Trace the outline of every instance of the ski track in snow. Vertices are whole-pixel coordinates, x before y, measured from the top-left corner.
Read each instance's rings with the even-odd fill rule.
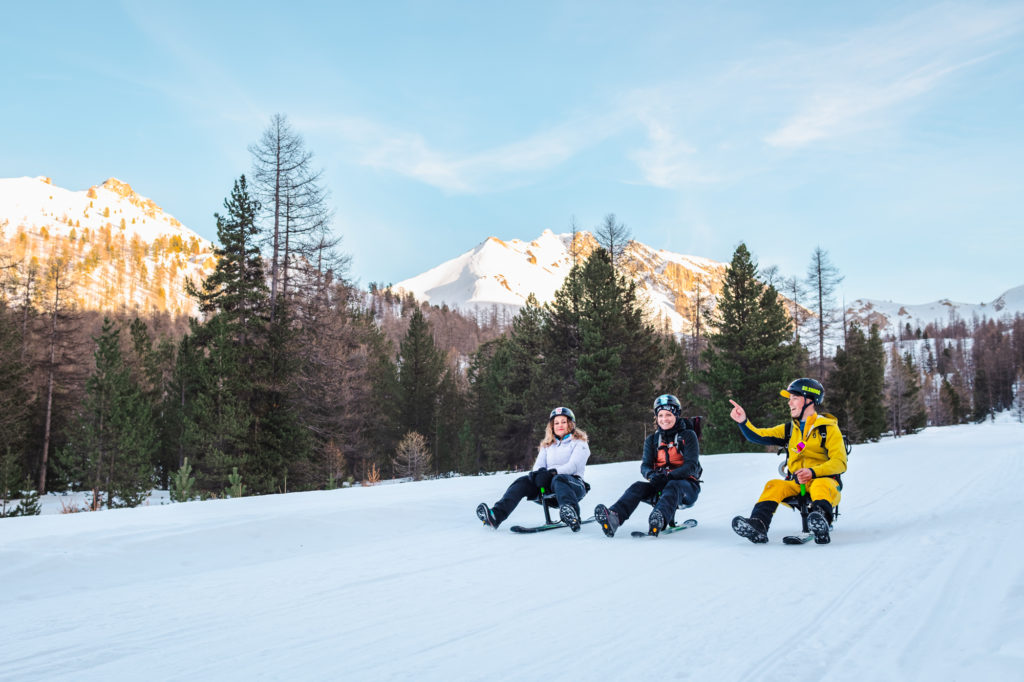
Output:
[[[475,520],[475,505],[498,499],[515,474],[86,513],[0,520],[0,680],[235,679],[471,680],[565,678],[592,680],[1021,680],[1024,663],[1024,572],[1019,528],[1024,479],[1021,448],[1024,426],[1005,417],[996,423],[929,429],[915,436],[854,447],[831,545],[784,546],[780,538],[799,529],[799,515],[781,507],[772,524],[769,544],[756,546],[731,532],[730,518],[748,512],[780,460],[769,453],[703,457],[705,485],[698,503],[678,516],[698,519],[697,528],[640,543],[628,537],[630,530],[645,530],[648,507],[642,505],[611,540],[594,524],[529,536],[509,533],[511,524],[535,525],[544,517],[538,506],[525,501],[496,532]],[[638,462],[588,467],[592,491],[582,502],[585,517],[597,503],[611,504],[638,475]]]

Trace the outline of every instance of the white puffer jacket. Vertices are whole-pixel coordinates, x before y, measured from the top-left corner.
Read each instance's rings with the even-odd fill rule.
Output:
[[[572,434],[567,434],[563,439],[548,446],[540,449],[533,470],[554,468],[560,474],[575,475],[584,478],[585,465],[590,455],[589,445],[586,441],[572,437]]]

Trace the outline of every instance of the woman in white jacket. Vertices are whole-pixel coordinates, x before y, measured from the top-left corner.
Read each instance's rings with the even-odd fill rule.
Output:
[[[558,504],[561,521],[577,532],[580,528],[580,514],[579,501],[587,494],[583,479],[586,462],[590,455],[587,434],[576,426],[575,414],[568,407],[556,407],[550,414],[544,438],[539,445],[537,458],[530,474],[518,478],[509,487],[502,498],[490,508],[483,502],[476,509],[477,516],[485,524],[497,529],[524,497],[535,501],[542,493],[554,491]]]

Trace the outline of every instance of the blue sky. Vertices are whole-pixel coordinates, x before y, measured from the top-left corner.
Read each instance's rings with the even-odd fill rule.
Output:
[[[322,165],[354,276],[361,284],[404,280],[473,247],[487,237],[532,239],[545,230],[591,229],[612,211],[637,239],[655,247],[728,262],[738,242],[745,241],[762,266],[777,265],[783,275],[801,274],[819,244],[845,276],[841,295],[920,303],[945,298],[977,304],[1024,282],[1024,2],[861,2],[855,3],[539,2],[435,2],[248,3],[8,3],[0,29],[0,177],[47,175],[62,187],[79,190],[117,176],[207,238],[216,239],[213,214],[251,161],[248,151],[275,113],[285,113]]]

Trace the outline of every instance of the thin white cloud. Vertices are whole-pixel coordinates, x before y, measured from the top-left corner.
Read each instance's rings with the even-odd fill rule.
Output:
[[[467,154],[447,153],[433,147],[418,133],[396,130],[366,119],[354,118],[338,118],[317,121],[305,120],[307,125],[331,131],[357,150],[359,162],[365,166],[396,173],[451,193],[478,193],[492,191],[496,188],[525,181],[524,178],[563,163],[585,149],[601,142],[621,129],[623,124],[616,115],[584,117],[516,141]]]
[[[1002,42],[1019,35],[1024,21],[1024,7],[995,8],[955,5],[938,5],[890,24],[869,28],[839,40],[810,47],[764,50],[717,73],[618,93],[600,114],[571,116],[558,125],[517,140],[464,152],[441,149],[419,132],[402,130],[366,119],[344,117],[303,123],[332,131],[366,167],[398,174],[454,194],[483,194],[535,182],[543,172],[570,161],[583,152],[616,137],[629,146],[632,133],[644,131],[644,142],[620,151],[634,165],[640,177],[624,180],[669,189],[731,181],[763,171],[766,163],[759,145],[793,149],[891,125],[907,106],[944,85],[957,73],[996,54]],[[765,121],[780,122],[765,134]]]
[[[773,80],[788,78],[800,88],[796,110],[763,139],[773,147],[797,148],[822,140],[844,136],[887,125],[901,107],[938,89],[955,73],[989,58],[999,43],[1020,33],[1024,14],[1024,9],[1017,7],[991,9],[977,6],[940,5],[907,17],[892,25],[873,28],[850,37],[836,46],[814,49],[790,56],[774,66],[783,68],[773,75]]]
[[[674,132],[670,123],[663,119],[651,114],[645,114],[639,117],[647,130],[648,146],[629,152],[628,156],[639,168],[646,184],[667,189],[678,188],[697,183],[709,183],[719,181],[718,177],[700,169],[696,148]]]

